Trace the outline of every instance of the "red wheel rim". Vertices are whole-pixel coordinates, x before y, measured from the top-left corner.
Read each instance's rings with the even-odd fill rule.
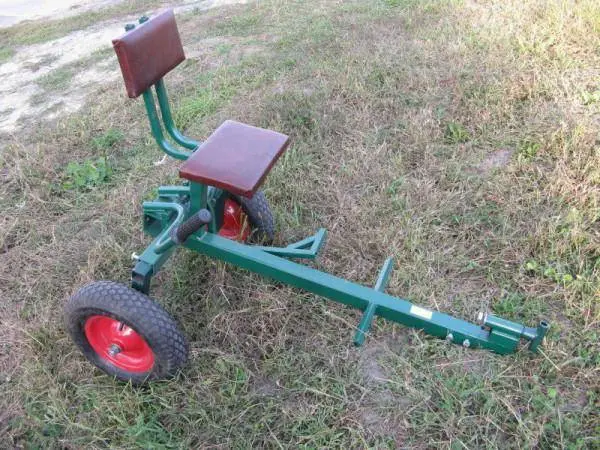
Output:
[[[223,221],[222,227],[219,231],[219,235],[226,238],[243,242],[247,240],[250,234],[250,227],[248,223],[247,217],[240,204],[231,199],[227,199],[224,204]]]
[[[154,353],[147,343],[136,331],[119,321],[106,316],[99,315],[89,316],[84,325],[84,331],[89,344],[100,357],[122,370],[133,372],[147,372],[154,366]]]

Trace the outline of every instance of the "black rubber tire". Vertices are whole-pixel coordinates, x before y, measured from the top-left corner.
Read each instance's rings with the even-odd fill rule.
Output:
[[[240,196],[232,196],[241,205],[243,210],[248,217],[252,228],[252,232],[249,239],[254,242],[266,244],[270,244],[274,240],[275,232],[275,227],[274,218],[266,197],[262,191],[257,191],[251,199]]]
[[[188,351],[186,341],[174,319],[158,304],[142,293],[119,283],[108,281],[97,281],[84,286],[69,299],[64,309],[64,316],[67,329],[71,337],[89,361],[111,376],[123,381],[129,381],[136,385],[152,380],[163,379],[174,375],[186,362]],[[144,338],[154,354],[154,365],[149,371],[141,373],[125,371],[99,355],[89,344],[84,331],[84,323],[92,315],[104,315],[123,322]]]

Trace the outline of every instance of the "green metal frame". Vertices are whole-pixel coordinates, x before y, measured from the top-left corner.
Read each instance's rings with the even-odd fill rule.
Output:
[[[132,286],[145,293],[149,292],[151,279],[160,269],[176,248],[176,244],[170,237],[171,231],[201,209],[207,208],[212,212],[213,221],[189,237],[182,245],[192,250],[313,293],[363,311],[363,315],[354,337],[355,346],[362,345],[376,316],[422,330],[426,333],[466,347],[483,348],[502,354],[516,351],[522,338],[529,341],[529,349],[536,352],[550,325],[543,320],[535,329],[491,315],[482,315],[480,326],[436,311],[415,305],[405,300],[384,293],[393,265],[392,257],[386,260],[373,288],[363,286],[289,260],[294,259],[314,259],[322,248],[326,237],[326,231],[322,229],[312,236],[283,248],[247,245],[218,236],[224,199],[230,194],[213,187],[192,182],[179,186],[164,186],[159,188],[157,200],[143,203],[144,230],[155,238],[137,259],[132,275]],[[182,149],[175,148],[165,137],[150,88],[143,94],[153,136],[165,153],[178,159],[185,160],[200,143],[186,137],[175,128],[168,103],[167,92],[161,79],[155,86],[164,126],[168,134]]]

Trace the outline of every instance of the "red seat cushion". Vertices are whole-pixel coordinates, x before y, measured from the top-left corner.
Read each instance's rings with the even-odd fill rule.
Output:
[[[184,53],[173,11],[169,9],[161,13],[118,38],[113,40],[113,46],[117,55],[129,97],[133,98],[137,97],[162,78],[185,59]]]
[[[276,161],[287,147],[289,142],[289,137],[280,133],[228,120],[223,123],[191,156],[180,168],[179,175],[183,178],[196,182],[218,187],[235,194],[251,198],[254,194]]]

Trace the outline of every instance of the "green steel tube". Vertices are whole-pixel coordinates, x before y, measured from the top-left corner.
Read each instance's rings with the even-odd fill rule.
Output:
[[[173,202],[143,202],[143,210],[148,212],[153,211],[157,211],[172,210],[176,211],[177,215],[175,219],[169,226],[165,228],[155,241],[153,251],[157,254],[161,254],[168,250],[176,244],[170,237],[170,232],[182,223],[185,217],[185,209],[181,204]]]
[[[371,303],[367,308],[364,313],[360,323],[355,334],[354,341],[354,345],[358,347],[362,345],[365,341],[366,335],[369,331],[377,309],[377,305],[375,303]]]
[[[371,327],[374,316],[377,310],[377,303],[370,303],[365,311],[355,334],[354,341],[355,346],[361,346],[364,342],[367,334]],[[382,292],[385,290],[393,267],[393,257],[388,257],[379,273],[378,278],[374,287],[374,291]]]
[[[315,259],[323,245],[323,244],[327,235],[326,229],[322,228],[317,231],[316,234],[295,243],[293,243],[284,248],[267,246],[254,246],[255,249],[259,249],[265,252],[275,255],[288,258]]]
[[[481,315],[480,326],[445,314],[415,305],[406,300],[391,296],[383,292],[392,268],[392,259],[388,258],[384,264],[374,288],[369,288],[294,262],[270,253],[267,248],[242,244],[219,236],[213,232],[200,231],[186,240],[182,245],[195,251],[324,297],[360,310],[364,313],[354,338],[355,345],[363,344],[373,319],[377,316],[414,328],[423,330],[429,334],[466,347],[485,348],[501,354],[515,353],[522,338],[530,341],[529,349],[535,353],[551,325],[543,320],[535,329],[491,315]],[[146,293],[149,289],[150,279],[174,250],[175,244],[169,236],[172,230],[183,222],[185,218],[205,206],[217,191],[203,185],[191,183],[189,202],[182,204],[174,202],[147,202],[143,204],[145,213],[162,212],[156,217],[165,217],[164,212],[175,211],[178,215],[159,232],[152,233],[156,238],[138,259],[132,278],[132,286]],[[325,235],[324,230],[320,230],[316,235],[285,248],[279,249],[290,253],[317,250]],[[174,187],[163,187],[163,193],[188,192]]]
[[[525,336],[526,331],[526,327],[520,324],[512,322],[490,314],[485,314],[482,322],[484,326],[496,329],[508,334],[512,335],[518,338]]]
[[[384,263],[374,287],[375,290],[382,292],[384,291],[389,279],[393,266],[393,261],[394,261],[392,257],[388,257]]]
[[[155,103],[150,88],[143,93],[144,102],[149,120],[152,134],[157,143],[166,154],[176,159],[183,160],[187,160],[192,153],[188,151],[182,151],[175,148],[165,139],[156,109]]]
[[[177,185],[175,186],[160,186],[158,189],[158,196],[175,196],[190,195],[190,187],[182,185]]]
[[[167,94],[163,79],[161,79],[155,83],[155,89],[165,129],[175,142],[184,147],[191,150],[195,150],[200,144],[200,143],[185,136],[175,127],[170,108]]]
[[[550,327],[550,325],[545,321],[540,322],[537,328],[527,327],[490,314],[485,314],[481,321],[484,327],[488,327],[496,331],[510,335],[518,339],[523,338],[530,340],[529,350],[536,352],[543,339]]]
[[[411,327],[423,330],[431,335],[447,339],[452,342],[467,347],[483,347],[502,354],[514,352],[517,346],[490,338],[490,332],[479,326],[451,316],[414,305],[408,301],[394,297],[378,291],[293,262],[243,244],[235,242],[211,233],[205,233],[187,240],[183,245],[208,256],[222,260],[248,270],[364,311],[371,305],[376,305],[376,314],[389,320]]]
[[[537,352],[539,346],[542,342],[546,334],[550,327],[549,323],[545,321],[540,321],[540,322],[537,328],[535,337],[530,341],[529,349],[534,352]]]

